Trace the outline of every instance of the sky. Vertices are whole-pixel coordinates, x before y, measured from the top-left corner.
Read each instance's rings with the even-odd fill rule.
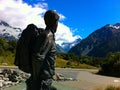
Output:
[[[59,14],[60,18],[56,35],[56,43],[61,45],[64,42],[71,42],[78,38],[82,38],[83,39],[90,35],[91,33],[107,24],[111,24],[120,23],[120,0],[0,0],[0,20],[3,20],[7,22],[12,26],[20,27],[20,28],[24,29],[28,24],[33,23],[37,25],[39,27],[45,27],[44,21],[43,19],[44,13],[48,10],[54,10]]]

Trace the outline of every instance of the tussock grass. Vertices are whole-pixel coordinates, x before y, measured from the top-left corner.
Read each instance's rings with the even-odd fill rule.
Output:
[[[104,90],[120,90],[120,86],[115,86],[109,85],[111,86],[107,86]],[[102,90],[104,89],[97,88],[95,89],[93,90]]]
[[[65,60],[58,57],[56,60],[56,67],[63,68],[73,68],[86,69],[95,69],[97,68],[90,65],[85,64],[81,64],[77,62]]]
[[[108,86],[104,89],[107,90],[120,90],[120,86]]]
[[[56,60],[56,65],[55,66],[59,68],[73,68],[86,69],[95,69],[97,68],[86,64],[81,64],[77,62],[66,60],[58,57]],[[14,54],[13,54],[9,52],[5,53],[4,55],[0,56],[0,65],[5,66],[10,66],[14,65],[14,56],[15,58]]]
[[[0,65],[2,66],[4,66],[11,65],[9,66],[14,65],[14,54],[9,52],[6,52],[6,53],[0,56]]]

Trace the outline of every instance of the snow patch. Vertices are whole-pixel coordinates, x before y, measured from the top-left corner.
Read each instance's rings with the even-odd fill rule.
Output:
[[[6,35],[6,34],[10,36],[14,36],[17,40],[18,38],[18,37],[21,32],[21,30],[16,28],[16,29],[11,28],[13,27],[6,27],[2,25],[0,27],[0,34],[2,35]]]
[[[120,26],[110,25],[108,26],[116,29],[120,29]]]

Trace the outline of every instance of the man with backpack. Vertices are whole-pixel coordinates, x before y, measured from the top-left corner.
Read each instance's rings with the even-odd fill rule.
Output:
[[[56,88],[51,86],[52,84],[52,80],[53,76],[55,73],[55,65],[54,67],[56,56],[55,39],[55,35],[54,35],[57,29],[59,17],[57,13],[56,12],[52,10],[49,10],[45,13],[44,18],[44,19],[46,26],[45,30],[43,31],[38,35],[32,48],[31,54],[32,66],[32,71],[31,76],[26,82],[27,86],[27,90],[57,90]]]

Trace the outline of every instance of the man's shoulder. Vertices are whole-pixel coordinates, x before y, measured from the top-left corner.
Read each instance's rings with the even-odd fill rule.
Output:
[[[53,36],[53,33],[49,30],[45,30],[41,32],[40,35],[42,37],[47,38]]]

